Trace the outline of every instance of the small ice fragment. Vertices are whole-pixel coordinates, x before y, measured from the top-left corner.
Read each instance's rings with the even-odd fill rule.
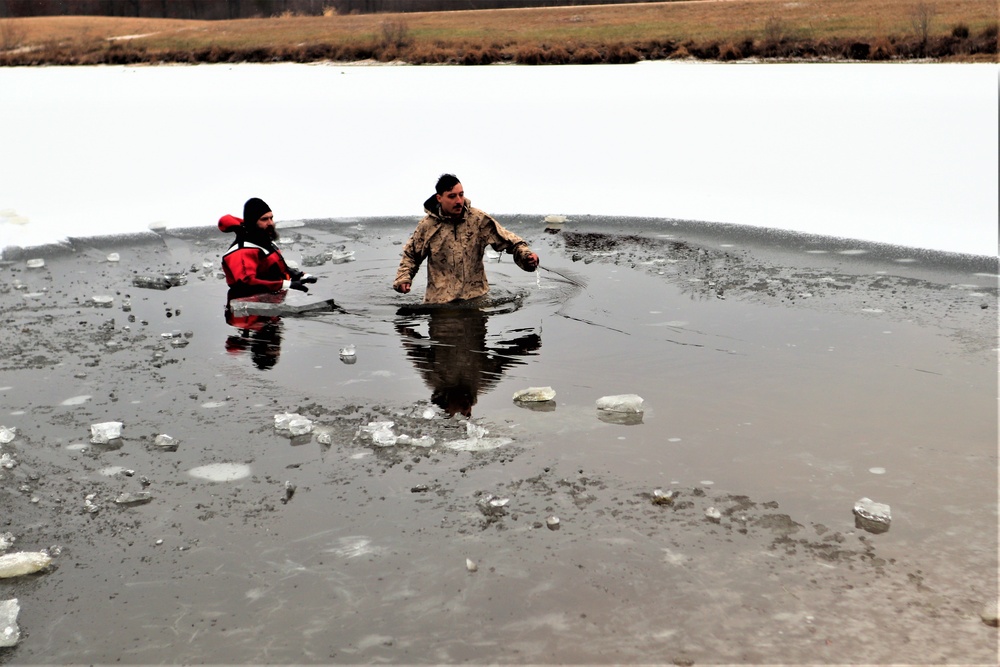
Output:
[[[308,434],[312,431],[313,427],[312,421],[304,417],[299,417],[289,421],[288,426],[288,430],[292,436],[296,436]]]
[[[624,394],[622,395],[607,396],[597,399],[596,406],[598,410],[613,412],[628,413],[641,413],[644,411],[642,398],[635,394]]]
[[[555,516],[550,516],[546,521],[546,526],[551,530],[558,530],[560,526],[560,519]]]
[[[340,250],[333,250],[325,252],[326,255],[333,264],[347,263],[348,262],[354,261],[354,251]]]
[[[482,514],[489,516],[498,516],[506,513],[506,507],[509,503],[509,499],[496,497],[491,494],[486,494],[477,500],[476,504]]]
[[[705,510],[705,515],[708,520],[717,523],[721,521],[722,516],[721,512],[714,507],[710,507]]]
[[[998,626],[998,599],[994,599],[985,603],[980,612],[980,617],[985,624],[995,627]],[[2,627],[2,620],[0,620],[0,627]]]
[[[91,397],[91,395],[79,395],[66,399],[60,403],[60,406],[73,406],[80,405],[87,402]]]
[[[161,434],[156,436],[153,444],[157,447],[167,451],[176,451],[178,447],[178,441],[172,436],[165,434]]]
[[[167,290],[173,285],[165,276],[159,275],[140,275],[133,278],[132,284],[136,287],[159,290]]]
[[[671,490],[665,492],[661,489],[655,489],[652,493],[652,503],[660,505],[669,505],[673,503],[675,492]]]
[[[121,422],[112,421],[110,422],[99,423],[91,425],[91,443],[96,444],[105,444],[112,440],[120,438],[123,425]]]
[[[882,533],[889,530],[891,521],[891,513],[889,505],[875,502],[865,496],[855,503],[853,511],[855,515],[855,524],[857,528],[861,528],[869,532],[876,533]]]
[[[883,467],[873,467],[869,469],[870,474],[882,475],[886,473],[886,469]]]
[[[351,364],[356,363],[357,359],[356,354],[356,350],[354,345],[347,345],[347,346],[340,348],[340,360],[346,364]]]
[[[17,552],[0,556],[0,578],[9,578],[37,572],[46,568],[52,561],[51,557],[46,553],[42,551],[40,552]]]
[[[513,400],[520,402],[541,402],[553,400],[557,393],[550,387],[531,387],[519,390],[513,394]]]
[[[44,259],[40,258],[27,259],[26,264],[28,268],[42,268],[46,265]]]
[[[325,431],[318,434],[316,438],[319,444],[327,445],[331,445],[333,441],[333,434],[327,431]]]
[[[1,553],[7,550],[12,546],[16,539],[14,535],[8,531],[4,533],[0,533],[0,553]]]
[[[194,477],[214,482],[227,482],[239,480],[250,476],[251,470],[248,465],[235,463],[216,463],[201,466],[188,470],[188,474]]]
[[[284,496],[281,500],[282,504],[287,504],[287,502],[291,500],[297,488],[295,484],[290,481],[286,481],[284,484]]]
[[[306,419],[304,420],[310,421],[303,416],[296,413],[279,413],[274,416],[274,428],[277,430],[289,430],[293,421]]]
[[[467,558],[466,561],[466,567],[467,571],[472,572],[477,572],[478,568],[477,564],[472,560]]]
[[[0,425],[0,444],[5,444],[11,442],[15,438],[16,434],[16,427],[8,427]]]
[[[149,230],[158,233],[164,231],[166,228],[166,223],[161,221],[157,221],[149,224],[148,227]]]
[[[120,257],[119,253],[116,253],[112,252],[114,253],[109,253],[107,256],[107,261],[110,262],[116,262],[120,261]]]
[[[115,499],[115,503],[121,505],[135,505],[147,503],[153,499],[151,493],[147,491],[143,491],[139,492],[123,492]]]
[[[384,447],[393,446],[397,443],[397,436],[388,428],[376,430],[370,435],[374,444]]]
[[[567,217],[564,215],[548,215],[544,218],[544,222],[548,224],[561,224],[567,222]]]
[[[107,308],[113,305],[114,298],[109,295],[94,295],[92,298],[92,302],[98,307],[105,307]]]
[[[11,647],[16,645],[20,638],[20,631],[17,622],[20,606],[17,598],[0,601],[0,647]]]

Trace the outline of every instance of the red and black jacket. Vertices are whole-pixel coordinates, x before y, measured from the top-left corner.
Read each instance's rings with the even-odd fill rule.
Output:
[[[220,230],[227,233],[236,232],[236,238],[222,258],[222,266],[230,289],[229,298],[235,298],[269,292],[279,292],[287,288],[285,281],[296,279],[304,275],[299,271],[288,267],[280,251],[274,243],[257,235],[249,236],[241,219],[231,215],[226,215],[219,219],[218,225]]]

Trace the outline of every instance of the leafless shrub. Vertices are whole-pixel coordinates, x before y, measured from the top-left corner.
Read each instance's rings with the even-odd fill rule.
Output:
[[[910,19],[913,30],[922,45],[926,45],[928,40],[933,19],[937,13],[936,5],[925,2],[920,2],[914,8],[910,15]]]
[[[776,15],[771,15],[765,21],[762,30],[762,38],[765,43],[771,45],[778,44],[787,37],[789,31],[787,23],[784,19]]]
[[[408,24],[404,21],[400,19],[387,19],[380,24],[380,37],[379,44],[384,48],[391,46],[399,48],[407,46],[411,43],[412,39]]]

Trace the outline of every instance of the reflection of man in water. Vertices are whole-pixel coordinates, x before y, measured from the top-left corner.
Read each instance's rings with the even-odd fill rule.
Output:
[[[496,251],[511,253],[518,267],[530,272],[537,268],[539,260],[523,239],[502,227],[497,221],[482,211],[471,206],[457,177],[451,174],[443,174],[436,183],[436,193],[424,202],[425,215],[402,250],[402,257],[392,289],[404,294],[410,291],[412,281],[423,261],[427,259],[427,286],[424,303],[446,303],[460,299],[470,299],[482,296],[489,291],[483,259],[485,249],[488,244]]]
[[[227,351],[232,354],[240,354],[249,350],[253,364],[262,370],[268,370],[277,364],[280,354],[282,322],[280,316],[238,315],[234,314],[230,303],[227,303],[225,314],[226,322],[238,329],[239,333],[227,337],[225,345]]]
[[[229,297],[233,298],[265,293],[283,292],[292,289],[308,292],[307,284],[316,282],[317,278],[288,266],[275,242],[278,238],[272,211],[264,201],[258,198],[251,198],[245,203],[242,220],[231,215],[223,216],[218,222],[220,231],[236,233],[236,238],[222,257],[222,264],[230,290]]]
[[[526,355],[540,348],[541,338],[535,331],[517,330],[504,333],[511,338],[502,338],[490,347],[487,341],[487,315],[477,310],[438,311],[429,316],[428,336],[424,337],[411,326],[414,322],[399,322],[396,326],[408,356],[432,390],[431,401],[451,415],[460,414],[469,418],[478,396],[496,385],[505,369],[511,366],[526,363],[516,357]]]

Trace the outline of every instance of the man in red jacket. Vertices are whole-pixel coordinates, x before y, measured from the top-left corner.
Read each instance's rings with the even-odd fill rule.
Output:
[[[245,203],[242,220],[231,215],[223,216],[219,221],[219,229],[224,232],[235,232],[236,238],[222,258],[222,264],[229,287],[229,298],[236,298],[265,293],[277,293],[292,289],[308,292],[307,284],[317,282],[316,277],[289,267],[275,243],[278,238],[272,211],[264,201],[258,198],[251,198]]]

